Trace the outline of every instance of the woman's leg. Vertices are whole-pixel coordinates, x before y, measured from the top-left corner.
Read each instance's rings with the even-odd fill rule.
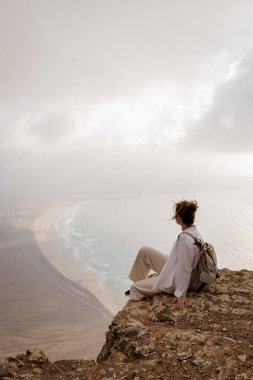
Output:
[[[130,290],[129,300],[130,299],[135,300],[137,301],[143,299],[145,295],[148,296],[152,296],[161,292],[163,290],[159,289],[152,290],[154,289],[152,289],[155,282],[157,278],[155,277],[151,277],[153,278],[148,278],[135,282],[132,286]]]
[[[146,279],[150,270],[152,270],[159,274],[161,271],[166,261],[168,256],[163,254],[160,252],[152,248],[148,247],[145,246],[140,249],[138,253],[132,268],[129,275],[129,279],[130,279],[135,282],[141,280]]]

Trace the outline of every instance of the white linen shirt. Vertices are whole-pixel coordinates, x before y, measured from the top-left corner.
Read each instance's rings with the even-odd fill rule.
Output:
[[[199,249],[194,245],[194,241],[192,237],[186,234],[181,234],[174,244],[166,262],[162,270],[154,284],[152,289],[160,289],[166,292],[173,293],[177,297],[185,296],[188,288],[191,276],[191,272],[197,264],[198,259]],[[182,231],[184,232],[188,232],[198,239],[201,239],[201,236],[194,225]]]

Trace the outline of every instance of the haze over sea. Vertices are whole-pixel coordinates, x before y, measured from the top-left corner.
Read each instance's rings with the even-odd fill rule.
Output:
[[[218,255],[218,263],[220,268],[225,267],[232,269],[253,269],[253,208],[252,189],[236,189],[230,190],[203,192],[191,194],[172,194],[151,195],[105,198],[101,197],[87,200],[72,207],[60,217],[53,221],[55,227],[60,234],[61,246],[61,254],[66,255],[82,267],[96,274],[100,283],[108,292],[119,309],[127,301],[123,293],[129,286],[128,274],[136,254],[141,246],[146,245],[151,246],[167,254],[180,231],[179,227],[171,219],[173,202],[183,199],[196,199],[199,204],[196,220],[196,224],[204,239],[214,245]]]

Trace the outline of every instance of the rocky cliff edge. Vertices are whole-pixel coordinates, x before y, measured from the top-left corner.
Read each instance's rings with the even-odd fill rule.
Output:
[[[0,367],[0,379],[62,379],[89,380],[93,379],[122,380],[164,379],[179,380],[187,379],[216,380],[253,380],[253,272],[245,270],[235,271],[222,269],[220,278],[211,286],[199,294],[193,293],[188,293],[189,307],[178,311],[171,302],[173,297],[163,294],[151,298],[147,298],[139,302],[129,301],[123,309],[114,318],[106,334],[106,341],[98,357],[97,362],[84,360],[63,360],[52,363],[39,348],[13,358],[8,358]]]

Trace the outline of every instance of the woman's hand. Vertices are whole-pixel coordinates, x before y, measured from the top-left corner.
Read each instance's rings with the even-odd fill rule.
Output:
[[[188,306],[188,302],[186,297],[175,297],[172,302],[173,303],[175,303],[177,307],[177,308],[181,309]]]

